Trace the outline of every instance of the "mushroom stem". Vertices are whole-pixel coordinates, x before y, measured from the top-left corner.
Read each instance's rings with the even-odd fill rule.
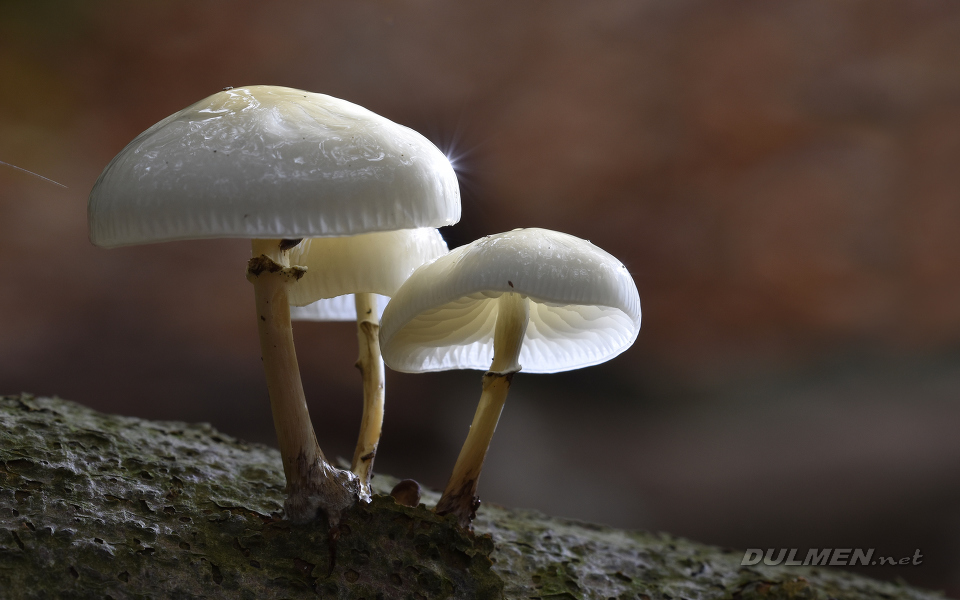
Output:
[[[355,293],[355,299],[357,318],[357,331],[359,346],[359,356],[356,366],[362,372],[364,403],[359,437],[350,469],[358,476],[364,493],[369,494],[373,463],[381,433],[384,411],[384,365],[381,355],[379,343],[379,321],[376,310],[376,296],[371,293]]]
[[[286,515],[294,522],[307,522],[316,518],[318,508],[325,511],[332,527],[339,521],[340,511],[353,503],[359,489],[354,474],[333,468],[326,460],[317,442],[306,403],[295,352],[286,286],[302,277],[306,270],[301,267],[290,267],[282,242],[255,240],[253,244],[254,256],[248,263],[247,277],[254,287],[262,358],[287,485]]]
[[[474,518],[479,502],[476,492],[479,477],[488,447],[492,438],[510,387],[513,375],[521,369],[518,360],[529,318],[529,299],[519,294],[509,292],[501,295],[498,301],[498,311],[494,337],[494,357],[489,371],[484,374],[482,382],[482,395],[468,434],[443,494],[435,509],[438,514],[456,514],[461,526],[467,527]]]

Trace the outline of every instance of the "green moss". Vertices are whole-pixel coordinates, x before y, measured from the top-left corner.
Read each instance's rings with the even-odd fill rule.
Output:
[[[532,576],[532,580],[540,596],[545,599],[562,599],[577,600],[583,597],[582,590],[577,582],[579,578],[569,561],[563,563],[550,565],[542,569],[537,570]]]
[[[0,397],[0,598],[291,598],[606,598],[629,599],[690,598],[736,600],[909,598],[930,600],[934,594],[826,569],[740,567],[740,555],[665,535],[625,531],[486,505],[478,512],[475,535],[457,527],[452,516],[439,517],[424,507],[402,507],[385,495],[347,511],[333,542],[325,521],[297,527],[282,519],[283,477],[279,453],[266,447],[241,443],[204,425],[148,421],[100,414],[64,400],[24,396]],[[378,475],[373,488],[382,495],[397,481]],[[425,489],[424,502],[434,505],[438,494]]]
[[[463,594],[473,597],[500,597],[501,582],[491,570],[492,540],[473,536],[424,508],[398,507],[389,496],[350,510],[339,529],[339,539],[332,544],[325,520],[297,528],[282,519],[283,481],[277,454],[267,448],[239,443],[205,425],[155,423],[98,414],[67,402],[23,396],[3,399],[0,414],[0,578],[2,590],[19,590],[23,597],[199,597],[274,598],[319,594],[338,598],[381,597],[442,598]]]

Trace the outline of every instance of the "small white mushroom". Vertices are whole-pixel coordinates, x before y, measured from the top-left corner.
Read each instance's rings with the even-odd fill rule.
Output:
[[[318,446],[307,409],[296,360],[290,323],[288,293],[306,270],[290,263],[290,251],[301,237],[340,236],[404,228],[437,227],[457,222],[460,212],[457,177],[445,156],[423,136],[354,104],[328,96],[283,87],[254,86],[221,91],[157,123],[128,144],[108,165],[89,194],[88,215],[91,242],[108,247],[197,238],[253,238],[253,255],[246,274],[254,286],[264,367],[287,483],[286,514],[292,521],[310,521],[322,508],[334,525],[341,510],[355,501],[361,490],[356,475],[331,467]]]
[[[602,363],[625,351],[637,338],[641,319],[639,295],[630,273],[616,258],[588,242],[567,234],[541,229],[521,229],[486,237],[459,248],[414,272],[394,295],[381,319],[381,348],[385,364],[401,372],[421,372],[454,369],[484,369],[483,391],[475,417],[450,479],[436,508],[440,514],[455,513],[461,525],[468,526],[479,503],[475,494],[482,465],[514,374],[522,369],[534,373],[558,372]]]
[[[365,493],[369,494],[372,469],[382,428],[385,392],[384,367],[379,348],[379,322],[387,297],[392,296],[415,269],[448,253],[445,241],[435,228],[420,228],[329,238],[306,238],[290,252],[290,262],[307,268],[307,272],[290,291],[289,300],[292,305],[312,304],[291,310],[292,320],[356,320],[359,350],[358,366],[363,380],[364,403],[359,437],[350,468],[359,478]]]

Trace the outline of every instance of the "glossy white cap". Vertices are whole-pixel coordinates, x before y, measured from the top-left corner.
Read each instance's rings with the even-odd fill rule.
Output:
[[[291,306],[304,306],[322,299],[333,299],[347,294],[372,293],[391,297],[406,279],[419,267],[448,253],[448,247],[440,234],[435,228],[418,228],[341,237],[307,238],[288,252],[290,265],[306,267],[305,275],[287,289]],[[323,314],[322,307],[317,307],[317,316]],[[336,314],[344,314],[338,307]]]
[[[505,292],[515,292],[530,298],[530,316],[519,358],[523,372],[544,373],[571,370],[604,362],[626,350],[637,338],[641,320],[639,294],[631,275],[619,260],[587,241],[562,233],[541,229],[521,229],[486,237],[455,250],[414,272],[393,297],[382,316],[380,333],[381,349],[386,365],[401,372],[423,372],[453,369],[489,369],[493,356],[493,336],[497,315],[498,297]]]
[[[364,232],[451,225],[460,218],[460,193],[455,172],[444,154],[422,135],[352,103],[321,94],[274,86],[252,86],[221,91],[167,118],[143,132],[110,162],[91,191],[88,207],[90,238],[95,245],[109,247],[196,238],[291,238],[352,235]]]

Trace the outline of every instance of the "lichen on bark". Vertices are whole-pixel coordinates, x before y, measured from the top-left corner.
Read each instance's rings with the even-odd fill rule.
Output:
[[[397,481],[382,475],[374,479],[374,501],[348,510],[332,542],[325,520],[297,527],[282,518],[283,474],[278,451],[229,438],[208,425],[150,421],[102,414],[63,400],[24,395],[0,397],[0,598],[434,598],[655,599],[659,598],[774,599],[931,599],[939,596],[902,585],[879,582],[832,569],[740,566],[741,553],[725,551],[662,534],[625,531],[545,516],[537,512],[482,506],[471,534],[458,527],[453,516],[439,517],[422,505],[415,508],[398,505],[386,493]],[[426,505],[435,504],[439,494],[424,491]]]

